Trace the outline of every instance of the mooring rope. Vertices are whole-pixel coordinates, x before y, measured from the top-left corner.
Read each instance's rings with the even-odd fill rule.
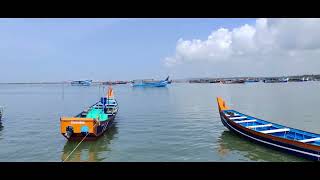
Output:
[[[77,148],[83,141],[87,136],[89,133],[86,134],[86,135],[79,143],[72,151],[67,157],[65,160],[62,161],[65,162]]]

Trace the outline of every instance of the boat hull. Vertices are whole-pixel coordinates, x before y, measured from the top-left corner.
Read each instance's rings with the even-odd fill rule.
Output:
[[[273,138],[263,137],[261,136],[257,133],[253,131],[251,132],[248,130],[240,126],[235,125],[222,113],[220,113],[220,117],[223,124],[226,127],[233,132],[245,138],[257,143],[262,144],[268,147],[285,152],[311,160],[318,161],[320,161],[320,152],[319,150],[315,150],[305,147],[299,147],[294,145],[290,143],[290,140],[285,139],[281,140],[281,138]]]
[[[133,87],[166,87],[168,83],[166,82],[163,82],[159,83],[150,83],[136,84],[132,84]]]
[[[164,80],[157,81],[153,80],[136,80],[132,81],[132,87],[166,87],[168,83],[169,85],[171,82],[171,80],[169,80],[169,76]]]
[[[102,121],[96,128],[96,132],[94,133],[89,133],[85,139],[85,141],[95,140],[97,139],[105,133],[109,128],[113,126],[114,121],[115,117],[115,115],[113,116],[111,116],[108,121]],[[77,133],[72,134],[70,137],[68,137],[64,134],[66,133],[61,133],[67,140],[72,141],[81,141],[85,136],[85,134]]]

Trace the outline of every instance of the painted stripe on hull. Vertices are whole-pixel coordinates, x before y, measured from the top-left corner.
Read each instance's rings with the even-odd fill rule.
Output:
[[[237,129],[228,123],[227,120],[224,119],[222,115],[221,117],[221,121],[222,119],[223,124],[231,130],[236,131],[236,132],[254,140],[268,145],[283,149],[284,150],[298,154],[303,155],[301,156],[306,157],[310,159],[317,160],[319,161],[320,160],[320,156],[319,152],[316,154],[300,150],[289,148],[291,147],[288,147],[273,143],[260,139],[256,137],[251,136]]]

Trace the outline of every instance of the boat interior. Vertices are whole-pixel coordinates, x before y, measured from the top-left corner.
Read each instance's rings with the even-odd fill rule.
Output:
[[[117,108],[117,104],[116,100],[112,99],[111,98],[108,102],[107,100],[106,108],[104,109],[104,113],[110,115],[112,115],[116,113],[118,109]],[[75,117],[77,117],[86,118],[89,112],[90,111],[94,110],[96,111],[98,110],[103,111],[103,105],[100,101],[96,103],[87,109],[83,111]]]
[[[287,139],[295,141],[297,141],[309,144],[320,146],[320,135],[318,134],[311,133],[296,129],[291,128],[281,125],[273,123],[263,120],[250,116],[241,113],[234,110],[223,110],[222,113],[223,113],[232,121],[242,126],[255,131],[266,134],[270,134],[270,135]]]

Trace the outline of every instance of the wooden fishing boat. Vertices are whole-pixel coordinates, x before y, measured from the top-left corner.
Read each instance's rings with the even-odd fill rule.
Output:
[[[161,81],[157,80],[150,79],[138,80],[133,80],[132,83],[132,87],[166,87],[169,82],[169,76],[164,80],[159,80]]]
[[[118,104],[114,96],[112,88],[110,87],[106,96],[107,97],[101,97],[101,100],[91,106],[87,109],[83,111],[79,114],[73,117],[61,117],[60,120],[61,134],[69,140],[81,140],[85,138],[87,140],[93,140],[99,137],[110,127],[111,127],[118,111]]]
[[[219,111],[220,117],[222,122],[227,128],[236,133],[253,141],[261,143],[270,147],[294,154],[303,157],[313,160],[320,161],[320,135],[314,133],[308,132],[301,130],[288,127],[267,121],[250,116],[239,112],[229,108],[221,97],[218,97],[217,100]]]

